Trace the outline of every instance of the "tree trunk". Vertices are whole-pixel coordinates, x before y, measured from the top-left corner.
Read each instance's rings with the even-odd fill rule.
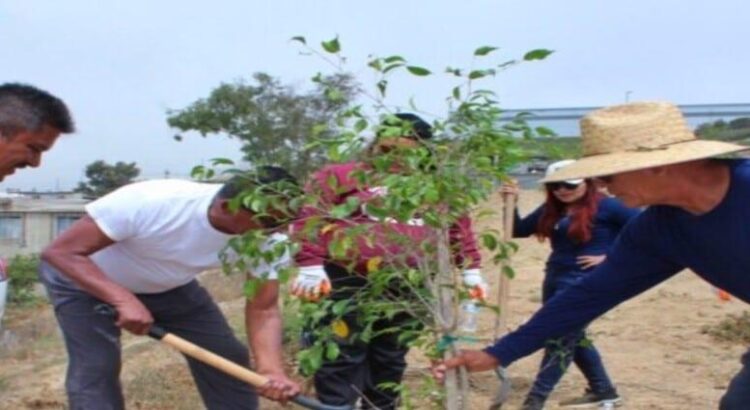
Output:
[[[452,267],[448,233],[447,229],[440,229],[437,250],[438,263],[437,284],[437,301],[441,319],[443,336],[453,336],[457,328],[458,317],[457,312],[457,303],[454,274]],[[445,397],[445,410],[462,410],[466,408],[468,389],[467,377],[465,369],[461,369],[460,375],[455,369],[447,372],[445,379],[446,399]],[[457,355],[455,345],[451,344],[444,354],[444,360]]]

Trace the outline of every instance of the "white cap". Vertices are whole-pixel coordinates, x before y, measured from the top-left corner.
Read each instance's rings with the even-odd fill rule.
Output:
[[[559,161],[553,163],[548,166],[545,173],[545,177],[549,177],[550,175],[567,166],[576,162],[575,160],[571,159],[567,159]],[[572,179],[566,180],[563,182],[576,185],[582,183],[585,179]]]

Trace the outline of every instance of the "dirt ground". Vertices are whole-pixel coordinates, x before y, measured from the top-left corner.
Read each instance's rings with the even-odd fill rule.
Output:
[[[622,305],[595,322],[590,329],[590,337],[602,353],[608,370],[625,401],[625,409],[715,409],[731,377],[740,367],[739,358],[747,347],[717,342],[700,330],[705,326],[716,324],[728,315],[746,310],[746,305],[736,300],[721,302],[708,284],[689,272],[684,272],[667,282]],[[0,347],[0,409],[65,409],[63,386],[66,358],[50,309],[45,307],[30,312],[11,314],[5,324]],[[165,347],[145,338],[125,337],[124,345],[123,385],[129,408],[155,410],[203,408],[181,357]],[[539,307],[543,265],[548,253],[547,245],[530,239],[517,241],[522,248],[512,261],[518,274],[511,284],[509,327],[514,328],[525,321]],[[514,389],[510,401],[504,408],[518,408],[536,372],[540,357],[538,353],[514,364],[509,370]],[[241,329],[242,301],[236,298],[237,283],[224,278],[207,278],[208,285],[214,292],[236,328]],[[494,393],[496,382],[494,374],[472,375],[471,409],[485,409]],[[573,368],[563,379],[549,401],[547,408],[558,409],[557,402],[581,394],[586,386],[579,372]],[[426,361],[418,351],[408,357],[411,366],[407,386],[426,368]],[[485,312],[480,323],[479,336],[488,340],[492,336],[494,319],[493,313]],[[523,192],[520,204],[522,212],[527,212],[542,199],[538,192]],[[493,280],[493,296],[499,272],[497,268],[487,266],[484,270]],[[276,404],[264,403],[263,409],[281,409]],[[498,219],[486,222],[500,227]]]

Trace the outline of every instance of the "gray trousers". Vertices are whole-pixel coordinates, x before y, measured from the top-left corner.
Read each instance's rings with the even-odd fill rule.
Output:
[[[40,278],[46,287],[65,340],[69,361],[65,385],[71,410],[124,410],[124,401],[119,378],[121,363],[120,329],[114,325],[112,318],[94,313],[94,307],[101,302],[84,292],[52,266],[42,262],[40,266]],[[249,363],[248,350],[235,336],[219,309],[206,290],[195,281],[163,293],[136,295],[151,312],[156,322],[167,331],[181,337],[246,367]],[[249,385],[193,359],[186,357],[191,372],[206,408],[211,409],[231,410],[235,409],[254,410],[258,408],[257,395]]]

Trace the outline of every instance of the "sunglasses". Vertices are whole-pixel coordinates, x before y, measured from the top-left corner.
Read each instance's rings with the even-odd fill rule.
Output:
[[[554,192],[562,188],[568,190],[573,190],[577,189],[580,185],[580,183],[576,184],[574,184],[566,182],[550,182],[552,183],[547,183],[545,184],[548,189]]]

